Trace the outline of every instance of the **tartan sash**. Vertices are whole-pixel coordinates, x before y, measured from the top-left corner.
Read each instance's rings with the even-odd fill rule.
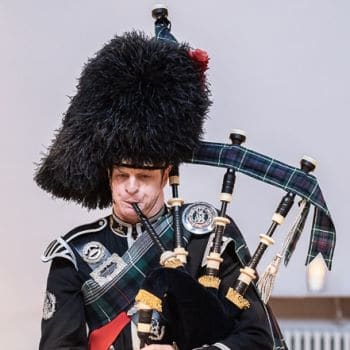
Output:
[[[206,142],[202,142],[196,152],[194,152],[192,159],[187,161],[189,163],[232,168],[251,177],[296,194],[312,203],[315,207],[309,247],[306,260],[306,264],[310,263],[319,253],[321,253],[328,268],[331,269],[336,239],[336,235],[335,228],[328,209],[317,180],[313,175],[307,174],[301,170],[264,155],[240,146],[218,143]]]
[[[82,290],[84,297],[86,316],[90,331],[102,326],[117,316],[119,313],[128,309],[134,301],[135,296],[140,288],[144,278],[151,269],[159,265],[159,259],[160,253],[147,233],[141,235],[130,248],[125,253],[122,258],[125,263],[124,267],[116,276],[103,286],[101,286],[92,278],[86,281],[83,285]],[[153,224],[154,228],[158,235],[161,241],[167,249],[171,250],[173,243],[173,236],[172,219],[171,214],[167,214]],[[187,236],[184,240],[188,240]]]

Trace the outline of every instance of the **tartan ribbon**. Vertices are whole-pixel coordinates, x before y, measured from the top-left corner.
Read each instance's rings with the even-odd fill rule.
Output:
[[[306,261],[308,265],[320,252],[322,255],[329,270],[331,269],[336,239],[336,231],[328,209],[317,180],[315,176],[308,174],[301,170],[269,157],[241,146],[209,142],[201,142],[199,148],[194,153],[192,159],[187,161],[187,163],[199,164],[220,167],[232,168],[237,171],[274,186],[281,188],[286,191],[294,193],[307,200],[312,203],[315,207],[310,240]]]
[[[155,36],[156,40],[163,40],[175,43],[177,43],[177,41],[175,37],[171,34],[171,27],[170,23],[168,24],[165,23],[160,21],[156,21],[155,26]]]
[[[310,208],[310,202],[304,200],[299,204],[302,208],[299,215],[298,219],[292,227],[287,237],[290,236],[290,238],[285,247],[285,250],[283,255],[284,257],[284,265],[287,266],[294,251],[296,247],[298,241],[304,228],[305,224]]]

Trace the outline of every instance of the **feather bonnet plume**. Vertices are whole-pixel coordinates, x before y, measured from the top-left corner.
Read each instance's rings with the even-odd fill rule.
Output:
[[[111,204],[111,193],[109,187],[108,171],[112,166],[127,162],[134,167],[143,167],[146,163],[158,167],[180,163],[191,157],[193,150],[197,147],[203,132],[203,124],[210,104],[208,87],[198,62],[191,58],[188,45],[152,39],[140,32],[131,32],[120,36],[116,36],[108,43],[85,65],[77,86],[77,93],[71,100],[70,105],[63,119],[62,124],[47,152],[40,161],[35,176],[35,180],[39,186],[56,197],[74,201],[88,208],[105,208]]]

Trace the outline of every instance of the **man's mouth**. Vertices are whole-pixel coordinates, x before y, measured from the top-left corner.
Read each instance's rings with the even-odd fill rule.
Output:
[[[140,202],[136,201],[124,201],[124,203],[126,203],[128,207],[131,207],[132,209],[132,204],[135,203],[139,205],[140,205]]]

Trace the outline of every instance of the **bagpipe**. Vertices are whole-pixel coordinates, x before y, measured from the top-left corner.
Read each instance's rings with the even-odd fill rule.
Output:
[[[173,214],[174,250],[169,252],[162,245],[151,225],[135,203],[134,208],[147,231],[160,252],[160,267],[155,269],[146,277],[140,290],[135,299],[139,310],[138,333],[142,345],[156,342],[150,338],[152,315],[155,310],[162,316],[168,326],[165,336],[161,343],[176,343],[181,350],[191,349],[216,342],[224,338],[231,332],[235,319],[251,305],[245,296],[253,281],[257,280],[257,267],[267,247],[274,243],[272,237],[278,226],[282,225],[295,200],[296,195],[301,197],[301,212],[286,239],[282,253],[277,255],[273,263],[259,281],[258,286],[264,302],[268,301],[282,256],[287,264],[303,229],[311,204],[315,205],[315,211],[307,263],[311,261],[317,254],[321,253],[330,269],[335,242],[335,230],[316,178],[309,173],[315,169],[316,163],[312,158],[305,156],[300,160],[300,170],[266,156],[240,146],[246,139],[245,133],[235,129],[230,135],[231,144],[202,142],[188,163],[226,168],[220,196],[221,207],[214,221],[215,232],[212,246],[206,260],[205,274],[196,280],[186,272],[186,260],[188,253],[183,246],[181,228],[180,210],[184,202],[179,196],[178,188],[180,184],[178,166],[174,165],[169,177],[173,197],[168,203]],[[272,222],[266,233],[260,235],[260,242],[247,264],[241,268],[238,278],[226,291],[220,290],[220,266],[222,262],[222,246],[225,227],[231,222],[226,215],[227,205],[231,202],[237,171],[269,184],[282,188],[287,192],[280,201],[272,217]],[[164,31],[170,36],[170,22],[167,18],[168,14],[164,7],[158,7],[153,10],[153,15],[156,20],[156,35]],[[276,333],[280,333],[277,325]]]
[[[240,314],[250,307],[250,302],[245,297],[248,288],[257,277],[256,269],[267,247],[273,244],[272,236],[278,226],[282,224],[293,204],[297,193],[295,187],[293,176],[289,176],[289,189],[280,202],[272,217],[272,222],[266,233],[260,235],[260,241],[248,264],[240,269],[240,275],[224,293],[219,293],[220,284],[219,271],[222,260],[221,255],[224,230],[229,221],[226,215],[227,207],[231,201],[235,180],[236,169],[232,166],[227,168],[223,180],[220,198],[221,204],[218,216],[214,218],[215,232],[212,247],[206,259],[207,263],[204,274],[197,281],[186,272],[185,268],[187,251],[181,245],[181,228],[179,211],[183,201],[178,195],[179,175],[177,166],[174,170],[169,179],[172,189],[173,198],[168,202],[172,209],[174,232],[174,251],[170,252],[165,250],[153,229],[136,204],[134,208],[144,226],[161,253],[160,267],[152,271],[146,278],[136,298],[139,311],[138,333],[141,340],[141,347],[153,341],[149,339],[152,315],[154,310],[160,313],[169,326],[166,336],[162,339],[163,343],[176,343],[180,349],[192,349],[207,344],[212,344],[226,337],[232,330],[235,320]],[[304,156],[300,162],[301,168],[297,169],[271,159],[270,170],[273,163],[277,163],[279,167],[289,169],[304,186],[308,179],[316,179],[308,174],[315,169],[315,161],[309,157]],[[287,241],[289,245],[299,237],[309,211],[311,197],[307,198],[302,195],[301,214],[293,226],[292,233],[288,234]],[[221,149],[220,155],[224,149],[229,153],[233,151],[242,150],[246,153],[251,152],[241,146],[245,139],[245,135],[238,130],[230,134],[231,145],[214,145]],[[264,302],[267,302],[278,269],[274,269],[272,276],[265,275],[259,280]],[[202,143],[201,148],[194,156],[191,162],[204,164],[210,160],[212,156],[204,157],[200,154],[212,150],[213,145],[209,143]],[[240,165],[240,171],[245,170],[247,165],[242,161]],[[250,159],[246,154],[246,161],[249,165]],[[318,185],[313,191],[319,191]],[[288,260],[291,254],[289,250]],[[233,158],[230,163],[234,164]],[[260,155],[265,159],[268,157]]]

